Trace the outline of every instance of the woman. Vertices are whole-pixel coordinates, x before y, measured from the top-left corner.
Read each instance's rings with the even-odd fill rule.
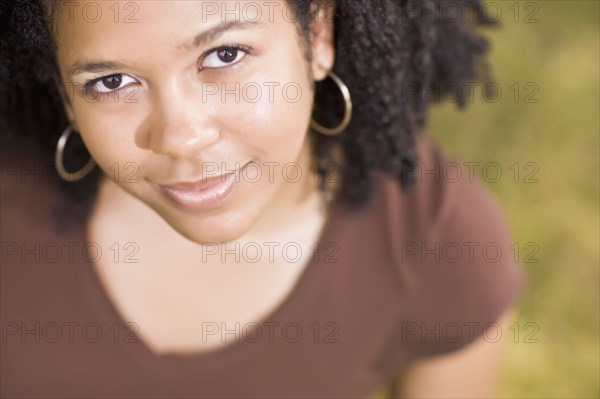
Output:
[[[470,23],[488,23],[480,3],[454,3],[463,16],[459,19],[444,17],[443,3],[424,1],[295,0],[291,1],[13,2],[4,10],[2,88],[7,94],[3,108],[12,145],[3,147],[2,394],[8,396],[125,397],[368,397],[390,384],[393,396],[456,397],[493,395],[501,344],[507,335],[513,307],[523,287],[523,274],[509,253],[510,240],[501,210],[477,178],[448,179],[438,172],[453,163],[422,130],[427,114],[423,93],[471,80],[488,47],[469,27]],[[41,144],[39,153],[13,143],[27,137]]]

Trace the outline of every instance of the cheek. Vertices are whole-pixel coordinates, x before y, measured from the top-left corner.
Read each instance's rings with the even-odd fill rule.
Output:
[[[88,150],[97,164],[107,175],[112,176],[118,171],[122,172],[128,169],[136,169],[138,172],[143,164],[141,150],[134,144],[134,135],[137,127],[128,125],[127,118],[119,118],[114,115],[110,117],[102,116],[102,114],[89,110],[78,113],[77,118],[81,136]]]
[[[310,121],[312,106],[312,92],[308,81],[299,79],[295,74],[274,79],[273,76],[260,78],[240,84],[240,101],[227,101],[221,104],[221,110],[218,122],[223,132],[229,132],[235,136],[235,140],[243,143],[246,149],[251,149],[256,155],[272,158],[291,158],[297,154],[305,138]]]

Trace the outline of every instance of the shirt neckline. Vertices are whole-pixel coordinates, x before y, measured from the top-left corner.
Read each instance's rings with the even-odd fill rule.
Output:
[[[238,355],[256,350],[259,346],[244,337],[254,337],[255,328],[248,328],[247,334],[242,334],[238,340],[218,346],[217,348],[183,355],[175,354],[159,354],[154,352],[133,330],[129,330],[131,334],[128,339],[135,342],[118,344],[129,356],[139,359],[140,363],[145,366],[151,364],[169,365],[174,366],[182,364],[211,362],[217,359],[226,361]],[[330,238],[335,221],[340,218],[344,207],[337,195],[328,206],[328,213],[318,238],[317,256],[310,256],[308,264],[301,273],[294,285],[284,300],[263,318],[255,323],[259,325],[272,320],[282,320],[288,310],[301,300],[302,293],[306,291],[315,277],[319,264],[315,259],[325,259],[325,244]],[[126,326],[127,322],[110,299],[107,292],[94,268],[94,264],[88,259],[84,259],[84,267],[80,268],[83,279],[82,294],[89,302],[92,308],[93,316],[97,315],[107,319],[111,324],[116,322],[119,328]],[[81,235],[86,245],[89,241],[87,227],[93,206],[91,206],[81,226]],[[324,277],[323,273],[318,275]]]

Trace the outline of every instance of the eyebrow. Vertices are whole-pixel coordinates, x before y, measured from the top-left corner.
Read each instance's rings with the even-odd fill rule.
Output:
[[[233,20],[222,23],[215,27],[199,34],[195,36],[191,42],[176,47],[188,51],[208,43],[215,40],[227,31],[237,29],[246,29],[252,27],[261,25],[261,22]]]
[[[189,51],[211,42],[215,40],[227,31],[238,29],[245,29],[254,26],[261,25],[261,23],[248,21],[233,20],[222,23],[215,27],[204,32],[199,33],[190,41],[181,45],[176,46],[177,49],[184,51]],[[100,62],[78,60],[70,66],[67,72],[67,76],[71,78],[76,75],[86,72],[94,73],[123,68],[127,66],[126,62],[118,61],[98,61]]]

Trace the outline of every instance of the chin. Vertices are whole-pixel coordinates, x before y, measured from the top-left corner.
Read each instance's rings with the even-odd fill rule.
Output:
[[[220,208],[210,213],[200,212],[191,212],[176,208],[170,205],[166,206],[162,201],[149,204],[150,208],[167,224],[172,228],[173,235],[168,238],[175,241],[182,237],[198,245],[229,243],[238,240],[248,233],[257,223],[268,207],[269,196],[264,191],[261,196],[252,195],[253,201],[243,201],[232,198]],[[241,198],[249,198],[252,193],[247,193],[240,190],[236,193]],[[273,190],[273,186],[268,188]]]
[[[240,238],[246,231],[238,229],[234,230],[208,231],[204,235],[203,232],[182,230],[177,230],[178,233],[190,241],[199,245],[221,244],[233,241]]]
[[[222,214],[206,218],[196,218],[190,217],[183,220],[179,218],[175,220],[170,218],[165,220],[179,235],[199,245],[227,243],[238,239],[244,235],[252,226],[252,221],[248,218],[234,217]]]

